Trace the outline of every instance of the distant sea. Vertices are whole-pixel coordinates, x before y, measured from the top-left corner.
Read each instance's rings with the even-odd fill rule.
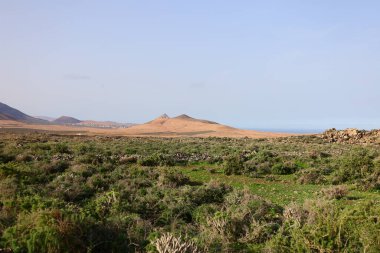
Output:
[[[291,133],[308,134],[318,134],[323,132],[327,129],[290,129],[272,128],[245,128],[248,130],[254,130],[267,132],[284,133]]]

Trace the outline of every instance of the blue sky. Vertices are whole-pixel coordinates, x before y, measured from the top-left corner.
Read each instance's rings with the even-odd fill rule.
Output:
[[[316,129],[334,127],[380,128],[380,1],[315,1],[106,1],[86,0],[46,1],[13,0],[0,2],[0,101],[34,115],[58,116],[69,115],[82,119],[111,120],[125,122],[145,122],[163,113],[172,116],[185,113],[195,117],[209,119],[234,126],[248,128],[303,128]]]

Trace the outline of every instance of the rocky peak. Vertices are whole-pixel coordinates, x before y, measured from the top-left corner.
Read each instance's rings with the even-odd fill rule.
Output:
[[[181,119],[193,119],[193,118],[185,114],[182,114],[176,117],[174,118]]]
[[[156,119],[170,119],[170,117],[165,113],[163,114]]]

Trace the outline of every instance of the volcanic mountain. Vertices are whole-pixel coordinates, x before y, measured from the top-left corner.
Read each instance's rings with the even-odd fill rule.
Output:
[[[72,117],[66,116],[62,116],[58,118],[53,121],[52,122],[56,124],[77,124],[82,122],[82,121]]]
[[[20,111],[5,104],[0,102],[0,120],[15,121],[31,124],[44,124],[49,123],[48,121],[36,118],[28,115]]]
[[[184,114],[171,118],[165,114],[153,120],[143,124],[130,127],[124,130],[123,133],[127,135],[150,136],[162,136],[167,137],[178,136],[207,137],[211,136],[220,137],[250,137],[254,138],[275,137],[284,136],[284,134],[271,133],[248,130],[243,130],[220,124],[212,121],[200,119],[196,119]]]
[[[67,116],[63,116],[51,122],[33,117],[32,117],[2,103],[0,103],[0,128],[4,129],[7,128],[13,129],[17,128],[24,129],[63,133],[98,135],[139,136],[170,137],[228,137],[237,138],[241,137],[258,138],[264,138],[288,136],[291,134],[265,132],[250,130],[244,130],[231,127],[207,120],[193,118],[184,114],[171,118],[166,113],[159,117],[144,124],[134,125],[111,122],[83,121]]]

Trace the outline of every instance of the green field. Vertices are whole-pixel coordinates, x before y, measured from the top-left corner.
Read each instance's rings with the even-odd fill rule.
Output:
[[[228,176],[224,174],[222,169],[218,169],[216,173],[211,173],[206,169],[195,166],[187,167],[180,168],[184,174],[188,176],[194,181],[207,182],[214,180],[230,185],[238,189],[248,188],[255,194],[269,200],[274,203],[281,205],[285,205],[293,202],[302,203],[306,199],[315,197],[315,194],[321,190],[321,188],[328,186],[314,185],[303,185],[295,183],[292,177],[279,175],[270,180],[263,178],[252,178],[241,175],[232,175]]]
[[[178,246],[184,249],[178,252],[380,252],[380,150],[378,145],[334,144],[328,143],[316,136],[308,136],[268,139],[198,138],[153,138],[68,136],[45,133],[1,132],[0,138],[0,252],[173,252]]]

